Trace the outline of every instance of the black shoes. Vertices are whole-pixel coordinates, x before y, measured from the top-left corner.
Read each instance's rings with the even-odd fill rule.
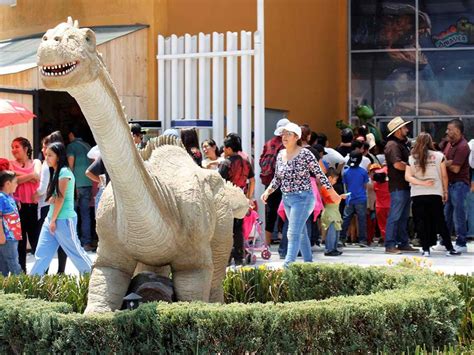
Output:
[[[324,255],[327,256],[339,256],[344,253],[341,251],[335,250],[333,250],[329,252],[325,252]]]

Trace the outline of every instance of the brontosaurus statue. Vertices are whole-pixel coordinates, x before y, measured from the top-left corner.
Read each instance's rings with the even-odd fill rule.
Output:
[[[170,266],[177,300],[196,300],[218,302],[223,300],[222,283],[232,244],[233,218],[243,218],[248,209],[248,201],[241,190],[223,180],[217,172],[199,168],[175,138],[164,138],[153,143],[153,149],[148,151],[144,160],[134,145],[124,111],[115,88],[100,55],[97,51],[95,33],[89,28],[80,29],[77,22],[68,17],[68,23],[62,23],[46,32],[38,49],[37,58],[41,80],[46,88],[68,92],[75,98],[86,118],[99,148],[111,181],[104,191],[97,214],[97,230],[100,240],[95,264],[91,275],[86,313],[111,311],[120,308],[124,296],[138,263],[146,265],[141,269]]]

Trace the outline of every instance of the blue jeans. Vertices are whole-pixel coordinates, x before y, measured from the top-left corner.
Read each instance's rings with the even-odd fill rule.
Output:
[[[347,230],[349,226],[353,216],[355,214],[357,215],[359,232],[358,233],[359,243],[367,243],[367,216],[366,218],[367,210],[367,203],[365,200],[363,203],[351,204],[346,204],[344,211],[342,230],[340,234],[343,241],[346,237]]]
[[[444,212],[447,226],[450,233],[453,229],[453,223],[454,225],[454,230],[457,236],[456,245],[463,247],[466,246],[467,229],[465,204],[465,200],[470,190],[469,185],[463,182],[456,182],[449,185],[448,192],[448,200],[445,205]]]
[[[315,200],[312,190],[308,191],[291,193],[283,193],[283,201],[286,215],[288,219],[288,248],[284,263],[285,267],[296,260],[297,255],[300,248],[305,262],[312,262],[312,252],[309,238],[306,226],[306,222],[314,209],[315,204]]]
[[[19,263],[18,246],[18,240],[7,240],[5,244],[0,244],[0,271],[3,276],[8,276],[9,273],[16,275],[21,273],[22,269]]]
[[[42,227],[35,255],[36,260],[30,273],[32,275],[43,275],[48,268],[59,246],[61,246],[71,261],[81,274],[91,271],[92,262],[87,254],[81,246],[76,231],[77,217],[66,219],[58,219],[56,222],[56,230],[54,234],[50,233],[50,218],[46,218]]]
[[[286,220],[283,225],[282,232],[282,238],[279,244],[279,246],[278,251],[280,256],[286,257],[288,245],[288,235],[287,237],[288,229],[288,220]],[[314,232],[313,227],[314,227],[313,223],[312,218],[308,218],[307,222],[306,223],[307,232],[310,240],[311,242],[311,237]]]
[[[335,224],[331,223],[327,231],[325,243],[325,252],[337,251],[337,246],[338,244],[340,231],[335,230]]]
[[[403,247],[409,246],[408,228],[407,228],[410,211],[410,190],[396,190],[390,193],[390,210],[387,218],[385,248],[395,248],[397,245]]]
[[[80,216],[81,220],[81,232],[79,237],[82,245],[90,244],[92,240],[91,235],[90,204],[92,192],[92,187],[77,187],[77,199],[78,197],[77,206],[77,211]]]

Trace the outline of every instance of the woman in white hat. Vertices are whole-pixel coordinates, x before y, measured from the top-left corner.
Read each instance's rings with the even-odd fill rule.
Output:
[[[279,187],[282,192],[285,212],[288,217],[288,248],[284,264],[286,268],[290,263],[294,262],[300,248],[305,262],[312,262],[312,254],[310,242],[307,233],[306,222],[314,208],[315,202],[310,179],[310,172],[318,177],[323,187],[329,191],[335,201],[340,201],[340,196],[335,192],[327,178],[321,170],[317,160],[310,151],[301,147],[301,128],[294,123],[289,122],[284,126],[277,129],[276,133],[281,135],[283,144],[285,148],[280,151],[277,158],[275,175],[269,186],[261,196],[261,200],[266,203],[269,195]]]

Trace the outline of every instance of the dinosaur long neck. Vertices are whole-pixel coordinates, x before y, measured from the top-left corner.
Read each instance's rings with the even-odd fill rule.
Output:
[[[160,191],[160,187],[147,171],[144,163],[135,146],[118,96],[108,74],[104,69],[95,81],[72,88],[68,90],[77,101],[88,122],[101,153],[102,158],[112,182],[117,213],[124,218],[120,218],[122,227],[128,228],[135,228],[138,233],[148,223],[156,223],[160,218],[165,221],[169,220],[171,216],[165,216],[171,212],[167,208],[166,191]],[[173,227],[173,223],[168,223],[163,230]]]

